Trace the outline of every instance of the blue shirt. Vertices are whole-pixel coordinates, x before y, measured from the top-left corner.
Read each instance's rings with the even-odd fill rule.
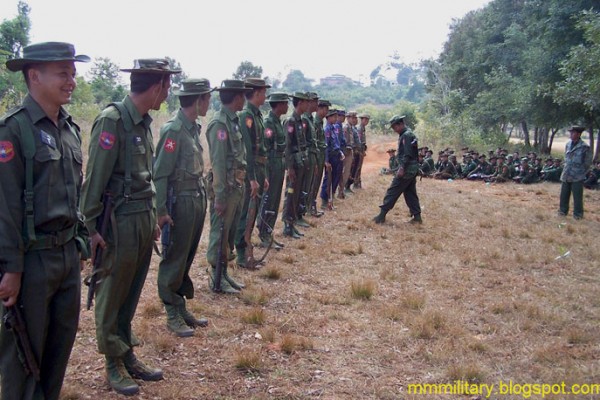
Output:
[[[333,124],[326,124],[324,131],[327,148],[325,155],[325,162],[329,162],[330,157],[336,154],[342,154],[341,147],[339,131],[336,127],[337,124],[331,125]]]

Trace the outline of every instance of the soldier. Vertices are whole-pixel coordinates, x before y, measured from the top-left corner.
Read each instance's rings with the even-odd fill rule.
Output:
[[[325,159],[325,154],[327,147],[324,131],[324,127],[323,123],[331,105],[330,101],[324,100],[319,100],[314,122],[317,151],[316,155],[317,163],[314,173],[310,196],[310,203],[311,207],[310,212],[310,216],[319,217],[323,215],[323,212],[317,210],[316,200],[321,186],[323,175]]]
[[[239,119],[237,113],[243,109],[245,102],[245,93],[254,90],[246,87],[242,80],[224,80],[217,90],[222,104],[221,110],[217,112],[209,123],[206,132],[212,168],[208,175],[208,188],[210,204],[210,217],[211,223],[207,253],[207,260],[211,267],[209,274],[209,286],[215,292],[222,292],[228,294],[236,294],[245,286],[239,282],[236,282],[228,273],[227,256],[230,250],[230,235],[237,228],[235,224],[236,216],[240,213],[243,200],[246,171],[246,151],[239,125]]]
[[[386,154],[387,152],[389,158],[388,163],[388,168],[385,168],[385,167],[381,169],[381,174],[395,174],[398,168],[398,164],[396,156],[396,149],[391,148],[386,151]],[[429,164],[423,163],[427,166]]]
[[[243,268],[256,268],[253,258],[247,258],[246,250],[247,246],[252,246],[251,241],[246,242],[246,238],[250,238],[254,229],[257,214],[264,191],[268,191],[269,183],[266,169],[267,159],[267,153],[265,145],[263,118],[259,108],[263,105],[266,99],[266,90],[271,87],[261,78],[246,78],[245,87],[253,89],[245,93],[246,101],[246,107],[239,113],[240,129],[245,146],[247,167],[246,165],[245,190],[242,209],[235,236],[235,244],[237,255],[237,265]]]
[[[584,214],[583,201],[583,182],[590,167],[592,159],[592,152],[589,145],[580,138],[585,128],[579,126],[574,126],[569,129],[570,139],[567,143],[565,149],[565,163],[563,171],[561,175],[561,187],[559,209],[558,214],[561,216],[567,216],[571,194],[573,197],[573,217],[578,220],[583,218]]]
[[[281,243],[274,240],[272,236],[279,209],[285,172],[285,142],[286,136],[281,121],[281,116],[286,114],[288,110],[289,96],[285,93],[271,93],[268,98],[271,109],[264,123],[265,128],[264,137],[268,160],[267,166],[269,185],[267,192],[267,200],[262,205],[260,222],[258,222],[259,232],[262,247],[268,247],[273,239],[273,245],[275,249],[280,249],[285,246]]]
[[[170,69],[167,59],[140,59],[134,61],[134,68],[120,70],[131,73],[131,91],[122,102],[114,103],[105,108],[95,120],[92,129],[86,173],[82,194],[82,207],[91,236],[92,256],[99,245],[104,250],[101,262],[102,281],[97,290],[95,311],[96,335],[99,352],[105,355],[107,379],[111,387],[120,394],[130,395],[139,392],[139,386],[132,378],[155,381],[163,378],[163,371],[145,365],[134,356],[133,347],[140,344],[130,328],[148,271],[154,242],[158,237],[160,231],[156,219],[152,161],[154,148],[149,110],[158,110],[168,94],[170,86],[170,76],[181,71]],[[107,191],[114,200],[114,209],[107,235],[103,237],[97,229],[104,206],[102,197]]]
[[[5,316],[9,307],[17,307],[22,313],[33,356],[39,368],[39,382],[33,372],[25,371],[24,356],[13,334],[3,323],[0,329],[0,386],[2,399],[58,399],[77,330],[80,300],[80,258],[87,258],[87,235],[79,209],[79,195],[82,178],[82,158],[80,130],[62,106],[70,102],[72,93],[77,87],[75,62],[90,62],[90,57],[76,54],[72,44],[57,42],[46,42],[31,45],[23,48],[23,57],[6,61],[7,70],[22,72],[29,92],[21,105],[0,119],[0,206],[4,213],[0,221],[0,240],[2,247],[0,254],[0,313]]]
[[[212,90],[207,79],[188,79],[183,81],[181,87],[173,92],[179,99],[181,107],[175,116],[162,127],[155,164],[155,180],[158,223],[162,230],[163,253],[158,272],[158,292],[167,312],[167,327],[179,337],[188,337],[193,335],[193,328],[207,326],[208,322],[205,318],[198,319],[186,309],[186,299],[194,298],[194,288],[189,273],[201,236],[206,214],[207,200],[203,180],[203,151],[199,137],[201,128],[196,121],[200,116],[205,116],[210,104]]]
[[[357,129],[359,146],[359,158],[357,163],[356,170],[353,177],[354,181],[354,185],[353,185],[355,189],[362,189],[362,167],[366,153],[367,149],[366,128],[368,124],[370,119],[370,115],[366,114],[361,114],[357,116],[360,120],[360,123]]]
[[[523,157],[521,160],[521,165],[518,174],[512,178],[514,182],[519,183],[525,184],[529,184],[537,182],[537,173],[534,167],[529,165],[529,158]]]
[[[357,112],[351,110],[347,115],[348,122],[347,127],[349,135],[351,138],[352,156],[353,158],[350,164],[350,173],[348,178],[345,184],[345,193],[353,193],[351,187],[355,182],[355,176],[358,165],[359,160],[362,153],[362,147],[359,136],[358,131],[358,121]]]
[[[598,188],[598,180],[600,177],[600,161],[595,164],[595,165],[586,175],[586,179],[584,182],[584,187],[591,190],[597,190]]]
[[[306,112],[302,114],[302,123],[306,139],[306,149],[305,177],[300,198],[300,202],[298,212],[299,217],[295,224],[306,228],[310,226],[303,217],[308,211],[312,204],[310,196],[312,188],[312,184],[317,166],[317,155],[318,151],[315,127],[312,113],[317,111],[319,98],[317,93],[308,91],[307,96],[310,98]]]
[[[282,218],[284,222],[284,236],[292,237],[297,239],[303,236],[294,226],[298,218],[298,211],[304,179],[306,160],[306,144],[304,134],[304,129],[301,118],[302,114],[308,109],[310,99],[304,92],[295,92],[292,96],[294,111],[290,117],[286,119],[283,125],[286,133],[286,152],[285,150],[287,175],[284,208]]]
[[[326,114],[326,125],[324,130],[327,147],[325,157],[325,174],[321,189],[322,209],[326,209],[333,210],[333,198],[341,177],[344,155],[341,146],[338,131],[334,124],[336,123],[338,111],[333,109]]]
[[[433,175],[433,179],[452,179],[456,176],[457,172],[453,163],[448,160],[448,154],[444,152],[444,153],[440,155],[440,163],[437,170]]]
[[[380,213],[372,220],[378,224],[384,223],[386,214],[391,210],[402,193],[404,193],[405,201],[410,211],[412,218],[409,223],[422,223],[420,204],[416,189],[416,177],[418,173],[417,151],[418,147],[418,140],[405,124],[405,116],[393,116],[389,123],[392,129],[399,134],[397,155],[398,165],[398,169],[386,194],[380,207]]]
[[[342,138],[342,149],[344,153],[344,157],[341,181],[339,185],[338,197],[344,199],[346,194],[353,193],[347,184],[351,174],[352,165],[354,158],[353,154],[354,140],[353,117],[343,112],[342,114],[338,113],[338,122],[341,126]],[[355,112],[349,112],[349,114],[355,115]],[[347,122],[343,123],[345,119]]]

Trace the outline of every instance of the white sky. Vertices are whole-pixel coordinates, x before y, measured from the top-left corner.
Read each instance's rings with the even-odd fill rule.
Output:
[[[219,85],[221,80],[230,78],[241,62],[246,60],[262,67],[265,76],[284,79],[291,68],[301,70],[307,77],[315,80],[333,74],[343,74],[357,80],[366,81],[372,70],[397,51],[403,62],[410,63],[439,55],[453,19],[460,18],[470,11],[485,6],[490,0],[305,0],[298,1],[272,0],[214,0],[210,1],[168,0],[25,0],[31,7],[31,42],[64,41],[74,43],[78,54],[86,54],[92,57],[108,57],[122,68],[131,68],[134,58],[171,57],[178,61],[189,77],[204,77],[210,79],[213,86]],[[13,18],[17,12],[17,0],[1,0],[0,20]],[[79,71],[85,73],[89,67],[78,63]]]

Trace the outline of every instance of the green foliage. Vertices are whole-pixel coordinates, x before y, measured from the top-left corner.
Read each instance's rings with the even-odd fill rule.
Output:
[[[5,66],[6,59],[19,57],[23,47],[29,44],[29,32],[31,24],[29,17],[30,8],[25,2],[21,1],[17,4],[18,14],[15,18],[9,20],[5,20],[0,23],[0,112],[3,112],[21,103],[27,92],[25,84],[21,74],[8,71]]]
[[[252,62],[248,61],[242,61],[235,72],[232,75],[233,79],[244,80],[248,77],[262,77],[263,72],[263,68],[260,66],[255,66]]]
[[[312,80],[305,77],[305,75],[299,70],[291,70],[282,84],[285,89],[291,93],[295,91],[307,91],[312,90]]]
[[[104,105],[116,101],[120,101],[125,95],[127,91],[120,78],[119,67],[108,58],[100,57],[94,60],[93,65],[88,73],[93,100],[97,104]]]

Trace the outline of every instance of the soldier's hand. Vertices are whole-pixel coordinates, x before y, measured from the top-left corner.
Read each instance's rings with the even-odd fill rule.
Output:
[[[161,229],[166,225],[173,226],[174,224],[174,223],[171,217],[167,214],[168,215],[160,216],[158,219],[158,224]]]
[[[263,191],[266,192],[268,191],[269,187],[269,180],[266,178],[265,178],[263,187]]]
[[[296,180],[296,174],[294,169],[293,168],[289,168],[291,169],[288,169],[288,177],[290,181],[291,184],[294,184]]]
[[[341,156],[341,157],[340,161],[344,161],[346,157],[345,156],[342,151]]]
[[[214,209],[217,214],[217,215],[222,217],[225,213],[227,209],[227,204],[225,203],[217,202],[215,199],[214,205]]]
[[[332,168],[331,163],[327,162],[325,164],[326,171],[331,171]]]
[[[258,194],[258,190],[260,186],[256,180],[250,180],[250,186],[251,190],[250,195],[252,198],[256,198]]]
[[[0,282],[0,299],[2,299],[2,302],[5,307],[9,307],[15,305],[17,300],[21,285],[21,280],[22,272],[7,272],[4,273]]]
[[[154,228],[154,240],[156,241],[160,239],[161,233],[161,229],[159,225],[157,223]]]
[[[106,249],[106,244],[102,236],[98,232],[96,233],[90,237],[91,243],[91,257],[90,259],[92,263],[94,262],[97,248],[99,245],[102,249]]]
[[[396,175],[396,177],[401,178],[403,177],[405,173],[404,168],[400,167],[397,172]]]

